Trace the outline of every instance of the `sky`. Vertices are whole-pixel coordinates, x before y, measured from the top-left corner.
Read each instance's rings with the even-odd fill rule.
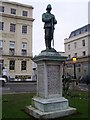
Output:
[[[88,24],[88,4],[89,0],[10,0],[8,1],[13,1],[26,4],[32,5],[34,7],[33,12],[33,18],[35,19],[33,23],[33,39],[32,37],[33,42],[32,46],[33,56],[36,55],[38,55],[41,51],[45,49],[44,31],[43,27],[44,25],[44,23],[42,21],[42,14],[46,12],[46,8],[48,4],[51,4],[52,8],[52,9],[51,13],[54,14],[57,21],[57,24],[55,25],[54,38],[54,48],[59,52],[64,52],[64,40],[65,38],[69,38],[70,33],[75,30]]]

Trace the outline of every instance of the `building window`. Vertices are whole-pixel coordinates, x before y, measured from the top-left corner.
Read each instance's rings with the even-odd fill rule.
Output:
[[[27,63],[25,62],[27,61],[21,61],[21,70],[26,70]]]
[[[74,48],[77,48],[77,42],[74,43]]]
[[[27,55],[27,43],[26,42],[22,42],[22,55]]]
[[[3,42],[4,41],[0,40],[0,55],[2,55],[3,49]]]
[[[28,16],[28,12],[26,11],[22,11],[22,16]]]
[[[9,55],[14,55],[15,53],[15,41],[10,41],[9,51]]]
[[[16,14],[16,9],[12,8],[11,9],[11,14],[15,14],[14,15]]]
[[[81,34],[81,31],[79,31],[79,34]]]
[[[79,74],[81,71],[80,66],[78,69]]]
[[[9,65],[9,69],[11,70],[15,70],[15,60],[10,60]]]
[[[0,12],[4,12],[4,6],[0,6]]]
[[[86,33],[88,31],[86,27],[85,30]]]
[[[27,43],[26,42],[22,42],[22,49],[27,49]]]
[[[75,52],[74,57],[77,57],[77,53],[76,54]]]
[[[74,33],[74,36],[76,36],[76,33]]]
[[[3,46],[2,43],[3,45],[3,41],[1,40],[0,40],[0,48],[4,47]]]
[[[82,46],[85,46],[85,40],[82,40]]]
[[[70,43],[68,46],[68,50],[70,50]]]
[[[16,26],[16,24],[10,23],[10,32],[15,32]]]
[[[71,57],[71,55],[68,55],[69,60]]]
[[[27,25],[22,25],[22,33],[25,33],[26,35],[27,31]]]
[[[84,57],[86,55],[86,51],[84,51],[82,53]]]
[[[4,22],[0,22],[0,30],[4,30]]]

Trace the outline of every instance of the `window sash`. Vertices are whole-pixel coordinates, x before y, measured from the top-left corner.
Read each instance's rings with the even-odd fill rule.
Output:
[[[3,55],[3,48],[0,48],[0,55]]]
[[[68,46],[68,50],[70,50],[70,43]]]
[[[69,60],[71,57],[71,55],[68,55]]]
[[[14,55],[15,53],[15,49],[10,48],[9,51],[9,55]]]
[[[0,48],[4,47],[3,46],[3,42],[4,41],[0,40]]]
[[[10,32],[15,32],[16,24],[11,23],[10,26]]]
[[[27,55],[27,50],[23,49],[22,50],[22,55]]]
[[[11,14],[16,14],[16,9],[12,8],[11,9]]]
[[[27,64],[27,62],[25,61],[21,61],[21,70],[26,70]]]
[[[15,60],[11,60],[9,63],[9,69],[11,70],[15,70]]]
[[[82,46],[85,46],[85,40],[82,40]]]
[[[25,49],[26,51],[27,47],[27,43],[22,43],[22,49]]]
[[[10,41],[10,45],[9,48],[13,48],[14,50],[15,46],[15,41]]]
[[[4,22],[0,22],[0,30],[3,30],[4,28]]]
[[[86,51],[83,51],[83,56],[87,55],[86,54]]]
[[[77,57],[77,53],[76,54],[75,52],[74,57]]]
[[[0,6],[0,12],[4,12],[4,6]]]
[[[22,16],[28,16],[28,11],[22,11]]]
[[[22,33],[27,33],[27,25],[22,25]]]

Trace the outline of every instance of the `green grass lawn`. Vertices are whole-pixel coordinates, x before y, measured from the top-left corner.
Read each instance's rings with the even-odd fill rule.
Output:
[[[16,118],[18,118],[20,119],[21,117],[21,120],[37,120],[33,118],[26,114],[24,110],[25,106],[27,106],[31,104],[32,104],[32,97],[36,95],[32,93],[25,93],[23,94],[11,94],[3,95],[2,98],[2,114],[3,120],[7,120],[7,119],[9,120],[13,118],[15,118],[15,119],[16,120]],[[89,113],[88,109],[89,105],[88,102],[89,104],[90,97],[89,97],[87,92],[82,92],[78,91],[80,92],[74,92],[72,93],[68,96],[67,97],[69,101],[70,106],[73,107],[77,108],[77,113],[74,115],[69,116],[67,117],[55,119],[56,120],[73,120],[71,119],[76,118],[80,119],[84,118],[84,120],[86,120],[88,117],[88,113]]]

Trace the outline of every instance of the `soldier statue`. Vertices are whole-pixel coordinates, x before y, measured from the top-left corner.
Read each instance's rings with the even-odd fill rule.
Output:
[[[54,15],[50,13],[52,8],[50,4],[48,4],[46,10],[47,12],[42,14],[42,20],[45,24],[44,23],[45,35],[45,39],[46,49],[51,49],[51,41],[53,40],[54,41],[53,35],[54,33],[54,28],[55,30],[54,25],[57,24],[57,20],[56,20]]]

